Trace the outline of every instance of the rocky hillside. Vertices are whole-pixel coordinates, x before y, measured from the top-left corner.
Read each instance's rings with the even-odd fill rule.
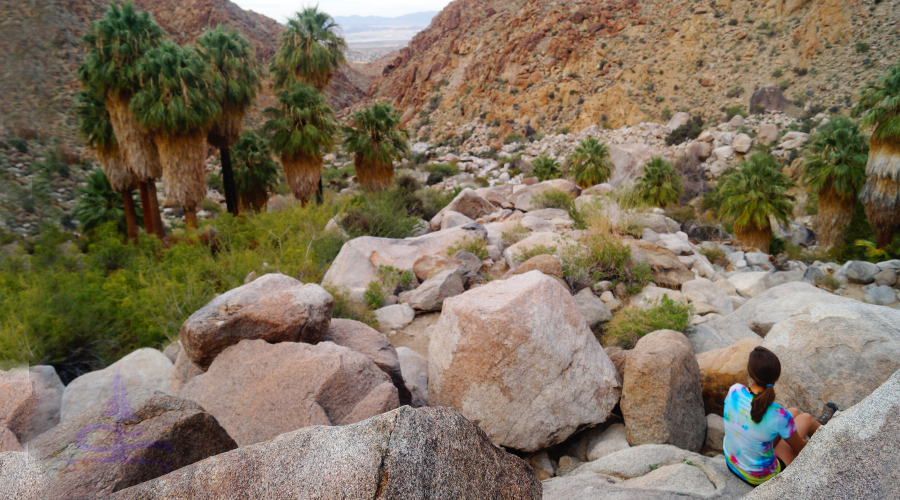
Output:
[[[371,85],[370,98],[395,100],[408,124],[422,134],[445,137],[455,134],[455,126],[477,118],[492,125],[499,137],[527,127],[549,133],[567,127],[576,132],[592,124],[606,123],[615,128],[660,116],[666,108],[717,117],[723,107],[737,105],[748,108],[750,95],[756,88],[769,84],[781,85],[798,106],[813,105],[847,107],[859,88],[895,60],[892,49],[900,39],[900,3],[875,0],[702,1],[610,0],[604,3],[591,1],[458,0],[449,5],[383,71],[383,76]]]
[[[97,0],[36,0],[32,2],[6,2],[2,24],[6,34],[0,42],[0,131],[4,136],[11,132],[21,137],[34,135],[55,136],[72,139],[76,124],[70,110],[77,85],[75,73],[82,59],[79,41],[94,21],[101,18],[108,2]],[[273,20],[251,11],[246,11],[227,0],[135,0],[135,4],[139,9],[152,12],[159,24],[179,43],[188,43],[197,38],[207,27],[224,24],[240,31],[251,41],[262,64],[266,65],[277,49],[278,38],[283,27]],[[368,82],[366,78],[347,66],[335,79],[327,92],[334,107],[342,108],[360,99]],[[256,108],[266,107],[271,101],[271,89],[267,87]]]

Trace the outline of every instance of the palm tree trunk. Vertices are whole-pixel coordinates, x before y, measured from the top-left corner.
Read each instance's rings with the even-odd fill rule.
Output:
[[[385,164],[374,160],[366,160],[361,153],[357,153],[354,160],[358,182],[363,189],[369,191],[382,191],[390,188],[393,182],[394,171],[392,163]]]
[[[159,206],[157,189],[154,179],[150,179],[147,185],[150,208],[150,213],[145,215],[145,217],[149,217],[153,219],[153,224],[154,234],[161,240],[165,240],[165,228],[162,222]]]
[[[146,182],[138,182],[139,190],[141,201],[142,210],[144,215],[145,232],[149,235],[157,235],[154,225],[155,224],[150,205],[149,190]]]
[[[166,198],[168,202],[184,207],[187,219],[191,210],[196,211],[196,208],[206,195],[206,188],[204,162],[207,148],[206,134],[196,133],[194,134],[157,134],[156,140],[163,169],[166,191]]]
[[[852,220],[856,209],[856,201],[854,197],[843,196],[828,182],[819,193],[818,212],[818,232],[819,246],[824,250],[829,250],[843,243],[843,231]]]
[[[888,141],[879,141],[872,138],[870,142],[870,148],[866,170],[867,180],[860,194],[860,201],[864,204],[866,213],[877,236],[877,248],[883,248],[891,243],[895,234],[900,228],[900,144]]]
[[[135,243],[137,243],[138,239],[137,217],[135,207],[134,201],[132,197],[132,191],[128,190],[122,192],[126,224],[126,232],[128,241]]]
[[[197,213],[195,204],[190,206],[184,206],[185,217],[186,225],[189,230],[195,230],[198,228]]]
[[[315,194],[321,175],[323,162],[322,158],[302,154],[298,154],[294,156],[282,156],[282,164],[284,171],[286,180],[291,189],[293,196],[300,201],[304,207]]]
[[[737,240],[745,245],[756,248],[765,253],[769,253],[769,248],[772,236],[772,229],[768,221],[764,227],[760,227],[752,222],[747,225],[739,227],[735,226],[735,236]]]
[[[239,208],[234,180],[234,176],[229,147],[222,147],[220,150],[222,169],[224,193],[226,201],[227,211],[234,216],[238,216]]]

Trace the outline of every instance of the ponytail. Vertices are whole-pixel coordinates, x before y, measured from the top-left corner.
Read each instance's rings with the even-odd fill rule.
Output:
[[[768,409],[775,399],[776,395],[774,388],[774,384],[780,376],[781,370],[780,362],[777,356],[769,350],[761,346],[755,348],[750,354],[747,367],[749,376],[759,385],[765,387],[763,392],[753,397],[751,405],[751,419],[758,424],[762,421]]]

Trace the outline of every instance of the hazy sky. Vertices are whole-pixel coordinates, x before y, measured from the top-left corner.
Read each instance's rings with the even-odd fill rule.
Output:
[[[321,9],[334,16],[369,15],[388,17],[395,17],[406,14],[427,11],[440,11],[452,0],[370,0],[366,1],[354,0],[328,0],[308,1],[272,0],[232,0],[243,9],[252,10],[281,22],[291,15],[305,6],[318,4]]]

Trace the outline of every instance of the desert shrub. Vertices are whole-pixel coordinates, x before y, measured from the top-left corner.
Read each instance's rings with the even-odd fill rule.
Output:
[[[394,190],[389,190],[381,194],[374,194],[360,195],[354,198],[352,205],[343,216],[340,221],[340,226],[353,238],[361,236],[374,236],[388,238],[403,238],[411,236],[415,231],[419,222],[418,217],[410,216],[407,210],[399,210],[395,199],[393,199],[388,195]]]
[[[451,257],[461,250],[464,250],[476,255],[479,259],[483,260],[488,258],[489,254],[485,240],[481,238],[466,236],[447,248],[447,255]]]
[[[661,117],[663,121],[668,121],[672,118],[673,114],[672,110],[670,108],[666,107],[661,112]]]
[[[647,309],[627,309],[616,314],[606,327],[603,333],[603,345],[608,346],[618,346],[624,349],[633,349],[640,338],[655,331],[667,329],[677,331],[683,331],[688,327],[693,311],[693,307],[675,301],[664,295],[654,307]]]
[[[671,132],[666,139],[666,144],[670,146],[683,143],[697,138],[703,131],[703,119],[699,116],[693,116],[690,121]]]
[[[329,287],[327,290],[334,298],[334,303],[332,313],[332,318],[344,319],[348,319],[364,323],[373,328],[377,328],[379,325],[374,313],[364,305],[354,302],[350,299],[348,291],[342,290],[338,290]]]
[[[783,91],[784,91],[791,86],[793,82],[788,78],[787,78],[778,82],[778,88]]]
[[[712,248],[701,248],[700,253],[707,257],[710,262],[724,267],[729,264],[725,251],[718,247]]]
[[[521,143],[526,142],[525,137],[520,134],[516,133],[510,133],[504,138],[503,142],[504,144]]]
[[[668,210],[667,215],[681,224],[685,223],[692,220],[696,220],[697,216],[696,209],[690,205],[685,205],[683,206],[677,206]]]
[[[532,203],[536,206],[543,208],[552,208],[566,210],[566,211],[577,227],[583,226],[584,221],[582,216],[576,208],[574,196],[558,189],[549,189],[535,195],[532,199]]]
[[[864,53],[869,52],[870,48],[869,44],[863,41],[860,41],[856,43],[855,47],[855,51],[858,53]]]
[[[833,292],[841,287],[841,282],[830,273],[826,273],[824,277],[818,276],[815,281],[815,285]]]
[[[739,97],[744,94],[745,90],[742,85],[738,84],[733,87],[726,93],[726,97],[735,98]]]
[[[532,174],[538,178],[540,182],[559,178],[561,174],[559,167],[556,162],[556,161],[546,156],[540,156],[532,162]]]
[[[427,165],[425,169],[429,174],[425,184],[430,186],[444,181],[447,177],[451,177],[459,174],[460,170],[458,165],[455,161],[448,164],[435,164]]]
[[[525,249],[519,253],[514,257],[514,261],[518,263],[523,263],[539,255],[555,255],[557,252],[557,247],[552,245],[547,245],[539,244]]]
[[[779,78],[783,76],[783,72],[780,68],[773,71],[772,76],[775,78]]]
[[[501,236],[501,240],[504,246],[508,247],[523,240],[529,236],[531,231],[518,222],[511,230],[502,232]]]
[[[393,295],[398,294],[413,289],[417,283],[414,274],[409,270],[402,270],[389,266],[380,265],[376,273],[377,278],[383,286],[383,290],[386,294]]]
[[[368,285],[364,293],[364,303],[366,307],[373,310],[378,309],[384,306],[386,300],[384,287],[377,281],[371,281]]]
[[[415,193],[419,202],[414,211],[418,216],[427,221],[431,220],[439,212],[451,202],[458,192],[440,190],[432,188],[424,188],[419,190]]]
[[[729,120],[735,116],[739,115],[745,118],[749,115],[743,110],[742,106],[738,105],[728,107],[724,110],[726,114],[726,120]]]

